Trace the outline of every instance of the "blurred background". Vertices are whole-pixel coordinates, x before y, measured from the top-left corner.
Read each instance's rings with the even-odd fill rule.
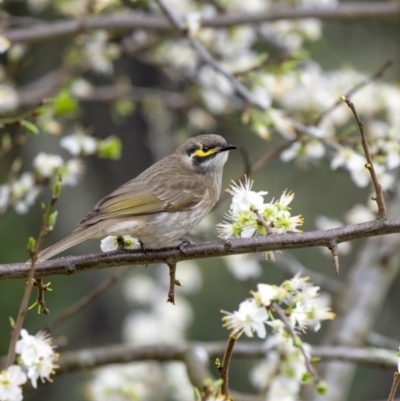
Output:
[[[270,121],[263,128],[242,121],[246,106],[232,91],[219,91],[223,107],[213,105],[200,74],[204,64],[172,46],[180,39],[170,31],[164,33],[142,29],[121,30],[112,29],[52,38],[51,32],[46,39],[35,42],[11,40],[11,48],[1,55],[2,91],[6,85],[14,90],[19,100],[13,109],[4,110],[3,115],[12,116],[35,107],[44,98],[59,97],[62,90],[77,103],[72,110],[58,115],[49,107],[45,118],[28,116],[40,130],[40,135],[25,134],[23,145],[6,152],[0,160],[2,183],[10,183],[10,170],[17,157],[22,163],[14,178],[32,169],[32,162],[40,152],[59,155],[66,160],[71,156],[69,150],[60,147],[60,138],[81,131],[101,142],[112,136],[116,149],[120,140],[120,156],[79,155],[85,166],[77,185],[64,187],[56,208],[59,213],[55,230],[45,239],[48,246],[70,234],[96,202],[114,189],[137,175],[153,163],[170,153],[189,136],[205,132],[217,133],[240,148],[240,152],[232,152],[224,171],[223,189],[247,171],[254,180],[254,191],[268,191],[267,199],[278,198],[286,188],[297,194],[291,206],[293,215],[301,214],[305,219],[303,231],[326,228],[321,216],[346,223],[345,216],[356,204],[368,205],[370,187],[359,187],[346,169],[331,170],[332,151],[326,150],[323,157],[295,154],[291,161],[284,161],[278,156],[255,173],[248,168],[251,164],[279,148],[290,136],[279,135],[279,127]],[[261,73],[282,79],[287,75],[298,79],[288,90],[294,91],[301,80],[305,95],[293,100],[294,106],[272,94],[268,102],[304,124],[311,124],[316,116],[338,100],[331,89],[325,91],[323,101],[319,105],[316,92],[326,83],[322,78],[339,71],[355,71],[352,78],[343,79],[343,93],[377,71],[390,59],[394,65],[358,93],[359,99],[374,104],[379,103],[377,84],[397,88],[399,81],[399,44],[400,32],[398,22],[383,20],[358,21],[318,23],[313,35],[300,26],[289,31],[298,33],[297,43],[284,29],[268,23],[263,36],[256,26],[246,25],[257,37],[245,43],[255,54],[252,63],[273,60],[260,69]],[[221,326],[221,310],[234,311],[259,281],[278,285],[290,276],[283,261],[290,255],[299,265],[349,286],[349,277],[365,246],[364,239],[351,243],[352,249],[340,254],[340,276],[336,278],[331,256],[316,248],[288,251],[276,255],[276,262],[266,261],[260,254],[254,259],[261,269],[243,280],[236,278],[222,258],[212,258],[178,264],[177,277],[189,288],[177,289],[177,305],[162,305],[166,317],[174,308],[187,317],[181,330],[189,341],[227,341],[228,331]],[[139,326],[151,330],[143,317],[167,299],[168,266],[134,266],[127,275],[82,312],[74,316],[51,334],[60,345],[58,352],[125,342],[139,345],[142,334],[135,332]],[[87,18],[98,14],[106,17],[117,13],[142,12],[161,17],[161,12],[148,1],[97,2],[85,1],[10,1],[3,1],[0,23],[5,37],[57,20]],[[37,235],[41,222],[40,204],[49,200],[51,191],[46,184],[40,183],[40,193],[23,215],[10,203],[4,210],[0,224],[1,263],[24,262],[28,257],[26,246],[28,237]],[[46,301],[50,316],[37,314],[35,309],[28,313],[24,326],[32,334],[42,329],[68,307],[121,268],[115,268],[50,278],[53,293],[47,294]],[[97,399],[87,383],[95,379],[95,372],[89,372],[55,376],[54,383],[25,393],[25,400],[44,400]],[[349,394],[342,394],[342,399],[361,400],[384,399],[388,395],[392,380],[392,371],[360,365],[351,381]],[[372,330],[392,339],[399,339],[400,323],[398,311],[400,282],[394,273],[393,280],[377,301]],[[24,280],[0,281],[0,354],[7,354],[9,338],[9,316],[16,316],[25,283]],[[176,9],[182,16],[196,9],[207,15],[207,5],[217,13],[256,13],[255,1],[240,5],[234,2],[175,2]],[[215,226],[229,209],[230,197],[224,194],[213,213],[191,234],[195,242],[218,239]],[[234,359],[231,377],[232,388],[244,392],[254,393],[248,373],[257,361],[249,359]],[[341,104],[340,112],[348,115],[342,125],[331,123],[328,137],[337,139],[334,133],[355,130],[348,108]],[[99,241],[88,241],[67,251],[65,256],[100,252]],[[303,340],[313,344],[329,341],[330,321],[317,333],[308,333]],[[367,105],[364,116],[369,124],[390,120],[382,109],[370,111]],[[337,3],[317,2],[310,5],[289,1],[285,6],[337,7]],[[5,124],[2,131],[14,139],[21,131],[21,126]],[[332,295],[332,309],[340,314],[339,303],[348,296],[342,292]],[[242,78],[243,83],[253,90],[260,76]],[[169,331],[167,317],[158,321],[158,331]],[[232,54],[238,49],[232,27],[226,41],[232,40]],[[105,67],[94,64],[101,45]],[[226,56],[207,43],[209,50],[221,61]],[[176,344],[184,340],[172,333],[165,341]],[[315,96],[314,103],[308,110],[303,101]],[[393,197],[397,186],[392,183],[386,194]],[[273,84],[284,91],[285,84],[277,81]],[[264,9],[275,4],[259,1]],[[238,63],[232,70],[247,70]],[[154,305],[145,297],[151,293]]]

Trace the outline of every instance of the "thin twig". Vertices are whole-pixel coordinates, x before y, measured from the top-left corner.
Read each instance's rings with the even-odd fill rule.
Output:
[[[285,329],[292,339],[295,346],[299,348],[303,356],[305,361],[305,365],[308,372],[312,377],[315,384],[317,384],[321,381],[311,362],[311,358],[310,357],[305,350],[299,337],[295,332],[289,322],[284,310],[275,302],[271,305],[284,323]]]
[[[358,83],[347,92],[344,97],[348,98],[369,84],[381,78],[386,71],[394,65],[394,60],[390,59],[385,62],[377,71],[370,76]],[[334,110],[340,105],[342,104],[342,99],[338,99],[333,105],[329,107],[325,110],[314,120],[313,125],[318,126],[324,116],[330,113]]]
[[[262,12],[252,13],[234,13],[218,14],[213,17],[201,19],[202,27],[219,28],[226,28],[239,25],[252,24],[282,20],[291,20],[309,18],[314,18],[324,21],[330,21],[351,22],[363,20],[395,22],[400,20],[400,8],[395,1],[354,2],[340,3],[334,7],[298,7],[278,6],[272,7]],[[119,13],[91,16],[84,19],[67,19],[50,22],[43,21],[31,27],[6,30],[3,34],[13,43],[39,43],[43,41],[53,41],[83,32],[95,29],[104,29],[116,31],[123,31],[137,29],[145,29],[153,31],[166,32],[171,31],[171,26],[165,18],[140,12],[131,12],[129,13]]]
[[[44,284],[42,278],[36,278],[38,279],[34,280],[34,285],[38,287],[38,295],[36,303],[40,307],[38,308],[42,308],[43,314],[47,315],[51,312],[46,308],[44,296],[44,292],[49,290],[50,283],[48,283]]]
[[[183,22],[165,0],[155,0],[165,14],[172,26],[173,26],[186,38],[201,60],[210,66],[216,71],[225,77],[231,84],[236,93],[246,102],[254,105],[260,108],[263,108],[247,89],[235,77],[213,58],[206,48],[196,39],[190,35]]]
[[[297,60],[297,56],[296,56],[292,54],[287,54],[275,59],[269,59],[263,60],[254,65],[244,69],[233,72],[233,76],[239,77],[245,75],[263,68],[270,67],[278,67],[285,63],[289,61],[293,61]]]
[[[16,321],[12,328],[12,332],[9,347],[6,364],[6,367],[10,366],[15,361],[15,347],[19,337],[28,308],[29,299],[34,283],[35,269],[37,260],[37,256],[42,247],[45,236],[49,233],[49,219],[54,205],[58,199],[60,188],[54,191],[50,203],[44,210],[42,223],[38,237],[34,249],[30,251],[31,261],[27,281]],[[56,185],[61,185],[59,180]]]
[[[166,262],[169,268],[169,272],[170,280],[169,290],[167,300],[168,304],[169,303],[175,304],[175,285],[179,285],[179,281],[177,281],[175,277],[176,271],[176,261],[172,260]]]
[[[395,372],[394,375],[392,386],[388,399],[388,401],[394,401],[394,400],[398,386],[400,382],[400,374],[399,372]]]
[[[79,312],[86,308],[89,304],[102,294],[113,285],[121,278],[130,271],[131,267],[130,266],[120,269],[116,274],[109,277],[103,281],[95,288],[67,309],[51,323],[46,326],[45,330],[49,332],[53,331],[74,315]]]
[[[272,230],[273,226],[265,221],[265,219],[261,215],[257,209],[252,209],[253,213],[255,213],[258,219],[258,222],[262,225],[263,225],[266,230],[267,234],[272,234],[273,231]]]
[[[229,399],[229,369],[234,347],[236,342],[236,337],[232,336],[230,336],[227,344],[223,359],[222,364],[219,370],[221,377],[223,381],[221,388],[221,394],[227,398],[225,399]]]
[[[165,361],[179,360],[185,352],[191,349],[197,354],[206,355],[211,359],[216,358],[226,351],[226,342],[184,342],[169,345],[165,344],[157,344],[146,346],[134,346],[123,344],[117,344],[105,346],[80,349],[73,351],[66,351],[61,354],[60,361],[60,368],[56,373],[70,373],[116,363],[126,363],[136,361],[152,360]],[[381,349],[338,346],[324,346],[312,345],[311,356],[329,360],[337,360],[351,362],[373,367],[378,367],[393,370],[397,365],[397,358],[394,352]],[[238,359],[264,359],[266,351],[264,342],[236,342],[233,358]],[[206,351],[202,353],[198,350]]]
[[[165,263],[169,260],[180,261],[248,253],[322,246],[327,247],[334,239],[338,244],[352,240],[396,233],[400,233],[400,217],[386,220],[376,220],[369,222],[352,225],[348,225],[328,230],[314,231],[299,233],[292,233],[224,240],[192,244],[185,247],[185,254],[177,247],[158,249],[148,249],[145,253],[141,250],[126,250],[122,252],[108,252],[78,256],[73,256],[44,261],[37,264],[35,273],[36,277],[43,277],[51,275],[69,275],[76,272],[128,265],[147,265],[159,263]],[[0,264],[0,280],[26,278],[29,272],[29,266],[25,263]]]
[[[328,244],[328,249],[331,251],[333,263],[334,263],[336,275],[340,276],[339,275],[340,266],[339,261],[339,256],[337,243],[335,241],[331,241],[333,242],[329,245]]]
[[[363,149],[367,160],[367,163],[365,167],[369,170],[376,194],[376,200],[378,207],[378,214],[380,219],[387,220],[387,213],[384,199],[381,186],[378,181],[378,180],[373,164],[372,158],[370,153],[368,144],[364,130],[364,125],[359,117],[357,112],[355,106],[351,100],[344,96],[342,96],[341,99],[346,102],[346,103],[351,110],[356,120],[359,130],[361,136]]]

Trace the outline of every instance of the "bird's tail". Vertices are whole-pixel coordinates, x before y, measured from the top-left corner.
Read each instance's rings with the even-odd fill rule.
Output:
[[[59,253],[90,238],[92,238],[96,231],[97,231],[94,226],[91,226],[79,231],[74,232],[74,233],[55,244],[39,252],[38,257],[38,261],[44,261]]]

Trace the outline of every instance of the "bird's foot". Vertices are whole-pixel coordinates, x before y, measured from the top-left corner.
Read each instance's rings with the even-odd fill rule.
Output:
[[[182,241],[179,245],[178,247],[181,252],[186,255],[187,254],[184,248],[189,245],[193,245],[196,243],[192,241],[189,238],[185,237],[181,237],[180,240]]]
[[[139,241],[140,245],[140,249],[141,249],[143,253],[147,254],[147,249],[144,243],[140,240]]]

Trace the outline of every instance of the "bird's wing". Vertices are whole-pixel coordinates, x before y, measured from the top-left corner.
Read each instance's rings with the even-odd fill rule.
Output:
[[[172,212],[192,209],[200,202],[204,194],[205,188],[194,179],[188,180],[184,179],[179,181],[170,179],[171,175],[173,178],[173,172],[166,170],[146,180],[141,180],[135,179],[128,182],[114,191],[99,202],[94,208],[79,224],[80,227],[85,226],[92,225],[104,219],[155,213],[162,212]]]

